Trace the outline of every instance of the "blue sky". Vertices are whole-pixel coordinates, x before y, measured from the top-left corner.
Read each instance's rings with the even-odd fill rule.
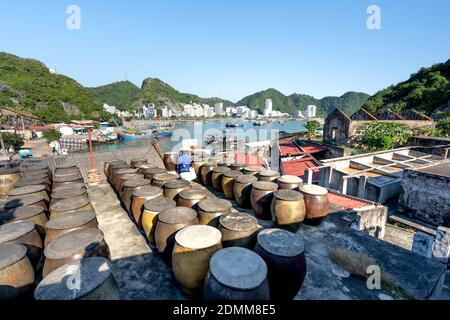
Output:
[[[271,1],[259,0],[130,0],[126,1],[84,0],[42,0],[38,1],[20,0],[0,0],[0,51],[40,60],[51,66],[56,65],[58,72],[72,77],[85,86],[98,86],[127,78],[139,86],[145,77],[157,77],[181,91],[194,93],[204,97],[217,96],[235,101],[249,94],[273,87],[286,94],[297,93],[309,94],[319,98],[329,95],[340,95],[347,91],[361,91],[371,94],[389,85],[406,79],[421,67],[450,59],[450,1],[446,0],[371,0],[310,1],[290,0]],[[381,10],[382,30],[370,30],[366,28],[367,6],[377,4]],[[66,9],[73,3],[81,8],[81,30],[66,29]]]

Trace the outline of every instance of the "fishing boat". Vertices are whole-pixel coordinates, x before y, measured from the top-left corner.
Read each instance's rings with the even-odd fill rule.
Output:
[[[227,124],[226,122],[226,127],[230,128],[241,127],[244,125],[240,123],[234,123],[228,122]]]
[[[149,140],[153,140],[156,138],[156,134],[152,133],[133,133],[119,132],[118,135],[120,140],[123,141],[131,141],[144,140],[148,139]]]

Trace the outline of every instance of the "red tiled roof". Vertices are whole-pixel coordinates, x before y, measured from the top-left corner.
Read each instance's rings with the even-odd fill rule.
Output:
[[[328,194],[328,198],[330,202],[331,203],[339,206],[342,207],[347,210],[362,208],[372,204],[372,202],[366,201],[362,199],[358,199],[341,194],[330,192]]]
[[[309,145],[301,146],[301,148],[298,146],[292,141],[283,141],[279,143],[280,149],[280,153],[282,157],[289,156],[295,156],[302,155],[306,153],[311,154],[317,153],[326,150],[326,147],[322,147],[314,145]]]
[[[312,168],[320,166],[320,164],[312,157],[308,157],[300,159],[288,161],[281,161],[282,171],[283,175],[292,175],[304,178],[305,174],[305,169]],[[319,178],[319,169],[313,169],[313,179],[316,180]]]
[[[93,124],[94,121],[92,120],[74,120],[70,122],[71,124],[80,125],[89,125]]]
[[[41,131],[54,130],[55,128],[55,127],[50,125],[48,126],[26,126],[25,129],[28,130],[37,131]],[[23,130],[23,127],[18,127],[18,130]]]

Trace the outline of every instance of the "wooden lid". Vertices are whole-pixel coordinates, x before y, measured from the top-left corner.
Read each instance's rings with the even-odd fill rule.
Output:
[[[50,169],[48,165],[42,164],[38,164],[40,165],[33,165],[29,167],[23,168],[21,168],[21,171],[24,172],[43,171],[45,170],[47,171],[51,170]]]
[[[248,167],[244,167],[244,171],[247,172],[259,172],[264,169],[262,167],[254,166],[246,166]]]
[[[6,175],[18,173],[20,172],[19,169],[4,169],[0,170],[0,176],[2,175]]]
[[[177,208],[168,209],[164,211],[161,212],[158,216],[159,221],[169,224],[183,224],[189,222],[193,220],[197,217],[197,212],[194,210],[190,208],[184,207],[175,207]]]
[[[131,180],[126,180],[123,184],[123,188],[135,188],[142,187],[150,185],[150,180],[146,179],[129,179]]]
[[[30,218],[43,213],[45,209],[41,206],[22,206],[16,208],[10,209],[4,212],[0,213],[0,222],[4,223],[10,221],[15,221]]]
[[[47,177],[45,178],[40,178],[24,179],[20,180],[15,186],[17,188],[27,186],[44,185],[44,189],[45,187],[45,185],[50,185],[50,181]]]
[[[33,231],[35,227],[35,223],[28,221],[15,221],[17,222],[8,223],[4,225],[0,226],[0,244],[12,241],[17,239]]]
[[[143,158],[134,158],[136,159],[132,159],[131,162],[132,163],[146,163],[147,161],[147,159]]]
[[[166,210],[171,209],[176,207],[176,203],[174,200],[163,197],[158,197],[145,202],[144,207],[144,209],[151,212],[155,212],[159,213]]]
[[[0,270],[1,270],[14,264],[21,260],[25,257],[27,252],[27,248],[23,245],[15,244],[7,243],[9,244],[4,244],[0,245]]]
[[[303,183],[303,180],[299,177],[292,175],[284,175],[278,178],[278,182],[282,183],[291,184],[299,184]]]
[[[57,165],[55,168],[56,170],[61,169],[73,168],[77,168],[79,167],[75,164],[73,163],[69,163],[65,164]]]
[[[54,177],[53,181],[59,183],[69,182],[83,180],[83,177],[80,175],[82,174],[74,174],[70,175],[58,176]]]
[[[147,170],[153,168],[155,168],[155,166],[149,163],[139,163],[141,164],[137,164],[136,167],[138,169]]]
[[[182,191],[177,195],[180,197],[187,200],[199,200],[206,199],[208,195],[205,190],[198,188],[191,188]]]
[[[62,199],[62,200],[58,202],[51,205],[50,210],[50,211],[63,212],[68,211],[72,211],[83,207],[89,204],[90,202],[88,198],[87,197],[82,199],[74,198]]]
[[[220,166],[213,169],[214,174],[215,173],[217,173],[221,174],[225,173],[229,171],[230,171],[232,170],[228,167],[224,166]]]
[[[224,177],[231,178],[236,178],[242,175],[242,172],[235,170],[231,170],[229,171],[225,173],[224,172]]]
[[[219,212],[228,212],[232,207],[232,205],[230,201],[222,199],[216,198],[207,198],[209,199],[201,200],[198,204],[199,209],[206,212],[210,212],[214,213]]]
[[[164,184],[164,188],[173,189],[187,188],[190,186],[190,182],[189,182],[185,180],[177,179],[178,180],[173,180],[168,182]]]
[[[57,217],[51,219],[46,225],[46,229],[60,230],[69,229],[79,227],[84,225],[97,218],[95,212],[91,211],[80,211],[78,212],[70,212]]]
[[[9,199],[5,201],[4,206],[7,209],[17,208],[23,206],[28,206],[39,202],[45,200],[45,198],[43,195],[39,194],[40,195],[26,195],[18,197],[13,199]]]
[[[159,181],[170,181],[178,179],[178,177],[176,175],[168,173],[164,173],[160,174],[157,174],[153,176],[153,179]]]
[[[84,189],[70,188],[72,189],[67,189],[61,190],[57,192],[52,193],[51,198],[54,199],[64,199],[76,197],[80,196],[84,194],[87,196],[87,192],[86,189],[82,188]]]
[[[276,171],[272,170],[262,170],[259,172],[259,176],[268,177],[275,177],[280,176],[280,173]]]
[[[140,174],[134,173],[130,173],[132,174],[126,174],[122,175],[119,179],[122,181],[131,180],[140,179],[144,179],[144,176]]]
[[[163,194],[163,190],[161,188],[154,186],[148,185],[148,186],[141,188],[133,192],[133,196],[137,198],[155,198],[162,195]]]
[[[300,191],[306,194],[312,195],[316,195],[320,196],[329,194],[328,193],[328,190],[325,188],[315,185],[304,185],[300,187]]]
[[[57,192],[68,189],[85,189],[85,184],[82,182],[73,182],[66,184],[57,186],[52,188],[52,192]]]
[[[167,170],[163,168],[159,168],[157,167],[155,168],[151,168],[146,170],[145,173],[146,174],[154,174],[152,175],[167,173]]]
[[[210,260],[210,271],[217,280],[224,285],[235,289],[244,290],[250,290],[259,286],[266,279],[267,273],[267,267],[263,259],[256,253],[248,249],[237,247],[230,247],[217,251]]]
[[[222,236],[220,231],[214,227],[203,225],[192,225],[184,228],[177,233],[175,237],[176,242],[181,246],[186,248],[195,249],[203,249],[211,247],[217,244],[221,241]]]
[[[283,190],[279,190],[274,193],[274,196],[278,199],[286,201],[299,201],[303,199],[303,194],[302,194],[299,192],[293,190],[281,189]]]
[[[100,230],[93,228],[89,228],[70,232],[61,236],[57,239],[51,242],[46,246],[44,251],[45,257],[52,259],[62,259],[74,256],[74,255],[82,253],[90,248],[94,245],[100,244],[103,240],[103,234]]]
[[[112,172],[113,172],[117,170],[129,168],[131,168],[131,166],[125,163],[121,163],[121,164],[114,165],[110,165],[109,171],[110,169],[111,171]]]
[[[217,166],[217,162],[215,161],[207,161],[204,165],[203,163],[203,167],[210,167],[212,168]]]
[[[233,163],[235,164],[230,164],[230,168],[233,170],[241,170],[245,168],[246,166],[246,164],[242,163],[238,164],[240,163]]]
[[[76,300],[84,297],[92,292],[105,282],[112,274],[112,268],[111,263],[108,259],[101,257],[91,257],[72,262],[64,265],[49,273],[39,284],[34,293],[35,300]],[[80,287],[75,290],[71,289],[68,285],[68,280],[74,277],[77,277],[82,280],[79,283]]]
[[[229,213],[220,217],[219,221],[221,226],[229,230],[236,231],[247,231],[256,230],[258,227],[258,223],[257,219],[250,215],[245,213],[239,212],[232,212],[234,213]]]
[[[49,172],[45,171],[34,171],[30,172],[22,172],[23,179],[39,179],[48,178],[49,176]]]
[[[132,174],[136,173],[138,170],[139,169],[131,168],[122,168],[124,169],[120,169],[115,171],[115,175],[119,175]]]
[[[252,184],[253,189],[257,189],[265,191],[274,191],[278,189],[278,185],[276,183],[265,181],[257,181]]]
[[[80,169],[77,167],[70,167],[72,168],[67,168],[57,169],[55,170],[55,174],[56,176],[69,175],[80,174]]]
[[[258,181],[257,177],[256,177],[253,175],[245,174],[241,174],[241,175],[235,178],[235,182],[243,184],[251,184]]]
[[[113,161],[109,161],[107,162],[109,166],[114,166],[118,165],[127,164],[127,162],[123,160],[111,160]]]
[[[277,256],[288,257],[294,257],[304,252],[305,247],[303,238],[298,234],[293,233],[285,230],[277,229],[265,229],[259,233],[257,237],[259,245],[265,250],[272,254]]]
[[[27,186],[16,188],[8,192],[8,196],[14,196],[12,197],[24,195],[31,194],[43,191],[45,190],[45,186],[41,185],[31,185]]]

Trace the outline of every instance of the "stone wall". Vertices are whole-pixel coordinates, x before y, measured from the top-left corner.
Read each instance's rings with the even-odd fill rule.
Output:
[[[406,215],[412,218],[419,220],[436,227],[441,226],[450,227],[450,177],[440,176],[428,173],[419,172],[409,169],[405,169],[403,174],[402,189],[399,203],[400,207],[399,210]]]

